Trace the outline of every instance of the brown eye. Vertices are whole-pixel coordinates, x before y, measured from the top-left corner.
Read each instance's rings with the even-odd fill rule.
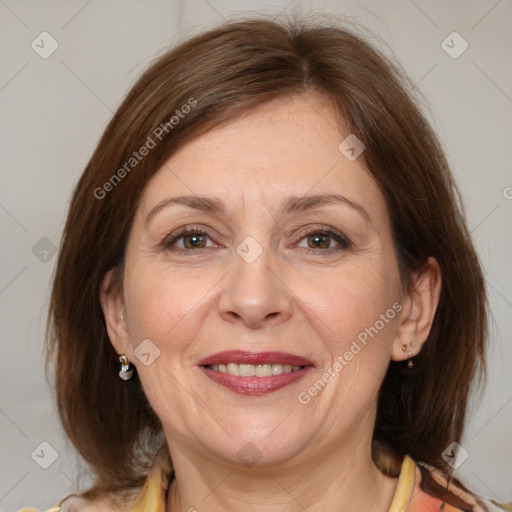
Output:
[[[323,234],[316,234],[312,235],[309,235],[307,238],[310,243],[309,247],[314,248],[320,248],[325,249],[330,248],[330,244],[329,235]]]
[[[322,230],[311,231],[302,236],[301,240],[307,240],[307,249],[311,250],[307,252],[329,252],[342,250],[350,248],[352,244],[348,239],[339,233],[328,229]],[[336,242],[338,246],[332,246],[332,239]]]
[[[198,229],[187,228],[164,239],[162,245],[165,250],[188,250],[208,248],[214,245],[207,246],[207,240],[210,238],[206,232]]]
[[[188,248],[200,248],[205,247],[205,242],[206,244],[204,237],[207,235],[195,233],[197,234],[188,234],[181,237],[179,238],[183,238],[185,247]],[[187,244],[187,240],[189,240],[189,244]]]

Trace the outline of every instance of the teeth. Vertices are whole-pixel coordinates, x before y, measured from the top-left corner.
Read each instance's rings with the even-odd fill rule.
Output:
[[[239,364],[239,375],[243,377],[250,376],[254,376],[255,374],[255,367],[254,365],[244,364]]]
[[[234,363],[230,363],[227,365],[226,372],[231,375],[238,376],[239,374],[239,365]]]
[[[255,367],[255,375],[259,377],[264,377],[273,375],[272,374],[272,365],[270,364],[262,364],[264,365],[259,365]]]
[[[276,364],[264,364],[258,365],[244,364],[230,363],[228,364],[211,365],[207,366],[209,369],[221,373],[226,373],[230,375],[246,377],[251,376],[263,377],[275,375],[279,375],[283,373],[289,373],[299,371],[302,366],[296,366]]]

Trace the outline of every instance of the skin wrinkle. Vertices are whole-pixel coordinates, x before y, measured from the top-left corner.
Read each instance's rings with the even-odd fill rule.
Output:
[[[292,212],[301,212],[320,207],[324,204],[332,204],[341,203],[347,205],[356,210],[365,217],[368,222],[372,224],[370,216],[362,206],[338,194],[325,194],[323,195],[318,195],[302,197],[292,196],[283,201],[279,213],[280,217]],[[175,205],[184,205],[216,216],[223,215],[227,215],[221,199],[195,195],[197,196],[181,196],[164,199],[151,209],[144,222],[146,228],[151,221],[162,209]]]
[[[387,209],[382,194],[361,161],[350,162],[336,149],[347,134],[336,132],[337,121],[327,99],[311,94],[305,101],[299,95],[262,106],[229,125],[202,135],[176,152],[146,185],[128,241],[122,297],[113,293],[104,304],[115,319],[123,309],[125,318],[118,324],[108,326],[110,339],[118,353],[125,353],[137,368],[145,393],[162,422],[177,476],[169,494],[168,510],[206,509],[211,510],[241,510],[246,502],[261,510],[385,511],[390,504],[397,481],[380,473],[371,459],[371,444],[380,379],[389,360],[404,360],[401,344],[415,339],[418,352],[428,333],[422,327],[436,305],[431,292],[436,282],[426,271],[421,294],[406,295],[400,280]],[[238,395],[209,381],[197,367],[198,360],[208,355],[230,349],[291,352],[313,360],[317,368],[300,381],[268,395],[252,397]],[[307,406],[298,402],[297,395],[314,384],[363,329],[371,325],[398,300],[404,307]],[[291,225],[328,225],[355,240],[355,248],[318,256],[299,251],[288,235]],[[204,226],[211,235],[228,240],[230,250],[207,248],[196,254],[156,249],[163,234],[189,224]],[[281,218],[276,212],[284,196],[337,193],[363,205],[375,229],[350,207],[333,205]],[[165,198],[188,194],[219,196],[229,207],[229,219],[225,222],[200,212],[187,212],[183,207],[163,209],[145,229],[144,220],[152,209]],[[252,236],[265,250],[253,263],[247,264],[233,249],[247,236]],[[162,353],[150,366],[144,366],[132,353],[143,339],[150,339]],[[262,456],[256,467],[246,468],[237,457],[238,450],[248,441],[256,445]]]

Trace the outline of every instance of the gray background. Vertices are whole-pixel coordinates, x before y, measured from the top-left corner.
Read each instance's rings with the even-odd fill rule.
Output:
[[[333,11],[369,28],[385,42],[425,96],[427,112],[446,149],[465,200],[469,224],[484,265],[493,317],[491,326],[490,377],[484,396],[475,397],[463,446],[470,456],[458,469],[458,475],[473,489],[493,499],[512,500],[512,442],[510,433],[512,416],[512,350],[510,337],[512,312],[511,232],[512,208],[512,70],[510,64],[512,8],[511,0],[453,1],[400,0],[386,1],[276,1],[270,2],[211,0],[145,1],[30,1],[0,0],[1,52],[0,91],[2,151],[1,162],[0,226],[2,235],[0,281],[1,340],[0,401],[0,511],[12,511],[23,506],[49,507],[87,481],[78,479],[83,469],[61,432],[42,364],[43,331],[49,286],[56,259],[51,249],[58,244],[71,191],[114,110],[147,63],[171,44],[235,14],[262,12],[276,14],[300,8],[303,13]],[[30,45],[45,30],[58,42],[58,49],[44,60]],[[452,58],[441,45],[456,30],[470,46],[457,58]],[[447,40],[453,52],[461,49],[462,40]]]

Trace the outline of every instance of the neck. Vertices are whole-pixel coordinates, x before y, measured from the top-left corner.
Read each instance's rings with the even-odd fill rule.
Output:
[[[220,462],[204,457],[199,460],[197,452],[194,457],[171,451],[176,478],[172,482],[168,495],[166,512],[191,512],[203,510],[225,512],[251,510],[270,512],[297,512],[305,510],[313,512],[354,512],[364,510],[368,512],[388,512],[398,480],[386,477],[373,462],[371,455],[371,438],[365,437],[358,442],[338,440],[320,451],[312,451],[281,464],[262,468],[238,466],[230,463]]]

